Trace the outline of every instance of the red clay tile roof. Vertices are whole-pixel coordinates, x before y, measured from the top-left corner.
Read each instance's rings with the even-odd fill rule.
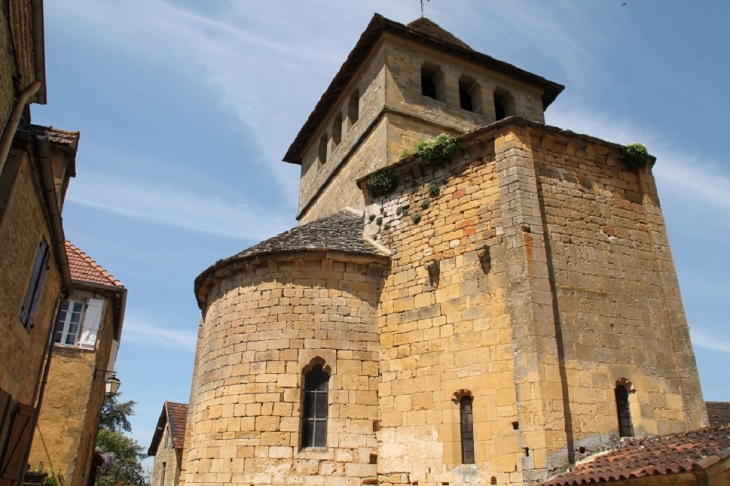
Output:
[[[709,426],[712,427],[724,425],[730,425],[730,402],[705,402],[708,416]]]
[[[52,127],[48,127],[39,125],[30,125],[30,128],[33,133],[37,135],[43,135],[47,137],[51,143],[67,146],[76,149],[80,136],[80,132],[63,130]]]
[[[70,272],[72,280],[87,282],[109,286],[123,288],[122,283],[110,274],[97,263],[69,241],[65,242],[67,256],[69,261]]]
[[[148,455],[153,456],[157,453],[166,425],[169,420],[173,449],[182,449],[184,446],[184,442],[188,408],[188,404],[165,401],[151,444],[148,450]]]
[[[638,439],[626,439],[618,449],[597,455],[586,462],[578,465],[571,471],[544,482],[541,486],[563,486],[602,482],[609,482],[642,477],[689,472],[695,467],[705,469],[730,456],[730,427],[714,427],[686,433]]]

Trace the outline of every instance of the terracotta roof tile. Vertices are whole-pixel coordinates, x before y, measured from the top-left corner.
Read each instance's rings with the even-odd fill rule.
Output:
[[[70,131],[58,129],[57,128],[31,124],[30,129],[34,134],[48,136],[49,141],[56,144],[65,145],[74,148],[77,146],[80,136],[80,132],[76,131]]]
[[[166,426],[169,423],[171,434],[173,449],[182,449],[184,446],[185,432],[187,420],[188,404],[165,401],[151,444],[148,450],[148,455],[152,456],[156,455]]]
[[[568,486],[600,482],[608,482],[664,474],[674,474],[692,471],[692,467],[706,468],[730,456],[730,427],[714,427],[686,433],[637,439],[624,439],[619,449],[597,455],[578,465],[571,471],[544,482],[542,486]]]
[[[725,425],[730,425],[730,402],[705,402],[707,411],[709,424],[711,427]]]
[[[167,412],[172,438],[174,449],[182,449],[184,446],[185,433],[188,410],[188,405],[186,404],[173,402],[166,402]]]
[[[123,288],[122,283],[114,277],[91,258],[81,250],[70,242],[66,240],[65,245],[69,262],[69,266],[72,280],[87,282],[109,286]]]

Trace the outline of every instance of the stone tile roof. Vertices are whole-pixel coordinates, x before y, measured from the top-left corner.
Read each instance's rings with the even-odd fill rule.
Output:
[[[334,214],[291,229],[251,247],[233,256],[220,260],[200,274],[195,280],[194,291],[197,298],[201,287],[208,277],[220,268],[233,261],[245,259],[253,259],[264,255],[290,252],[311,251],[335,251],[376,256],[382,258],[388,255],[369,242],[364,237],[364,216],[356,214],[349,210],[342,210]]]
[[[730,402],[708,402],[705,402],[708,416],[709,424],[710,427],[725,425],[730,425]]]
[[[113,287],[123,288],[122,283],[114,277],[96,262],[77,247],[67,240],[65,243],[66,251],[69,263],[69,267],[72,280],[88,282]]]
[[[186,427],[188,411],[188,404],[165,401],[151,444],[148,450],[148,455],[152,456],[156,455],[165,430],[166,425],[169,423],[173,449],[180,449],[184,448],[185,431]]]
[[[422,17],[406,25],[406,27],[412,30],[428,35],[446,43],[454,44],[460,47],[468,49],[472,49],[472,48],[452,34],[445,30],[435,23],[424,17]]]
[[[634,478],[689,472],[694,468],[706,469],[730,456],[730,427],[711,427],[686,433],[638,439],[626,439],[618,449],[597,455],[578,465],[571,471],[544,482],[541,486],[563,486],[618,481]]]
[[[300,130],[283,159],[289,163],[302,164],[302,152],[310,139],[328,114],[332,106],[339,98],[357,72],[359,68],[377,42],[381,35],[387,33],[440,50],[463,60],[475,63],[488,69],[537,87],[543,90],[542,100],[544,109],[548,107],[563,90],[564,86],[476,51],[428,19],[422,18],[405,25],[388,19],[376,13],[367,27]]]
[[[363,238],[364,226],[364,217],[355,214],[348,210],[344,210],[334,214],[291,229],[251,247],[237,254],[233,258],[245,258],[267,253],[287,251],[318,250],[327,250],[382,255],[380,251]]]

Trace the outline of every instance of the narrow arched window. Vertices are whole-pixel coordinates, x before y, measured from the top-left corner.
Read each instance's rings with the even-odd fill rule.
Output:
[[[304,375],[304,398],[302,420],[302,448],[326,448],[327,430],[328,402],[328,386],[329,376],[323,369],[321,365],[316,365]]]
[[[473,400],[472,396],[463,396],[460,401],[460,419],[461,439],[462,461],[463,464],[475,464],[473,424],[473,414],[472,410]]]
[[[320,140],[318,150],[318,157],[319,165],[322,166],[326,162],[327,158],[327,140],[328,142],[327,134],[323,134]]]
[[[625,386],[617,384],[615,388],[615,395],[618,418],[619,426],[619,433],[620,437],[630,437],[634,435],[630,409],[629,404],[628,391]]]
[[[351,95],[348,104],[348,113],[349,129],[356,123],[359,118],[359,91],[354,91]]]

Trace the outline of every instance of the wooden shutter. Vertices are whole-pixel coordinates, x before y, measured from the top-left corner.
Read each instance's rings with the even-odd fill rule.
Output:
[[[48,244],[43,237],[40,243],[36,258],[21,312],[21,320],[29,331],[33,326],[33,318],[39,299],[41,293],[50,255]]]
[[[32,435],[32,423],[34,410],[31,406],[19,403],[15,412],[10,430],[9,439],[2,460],[0,467],[0,486],[17,486],[21,474],[26,452]]]
[[[98,299],[89,299],[83,323],[83,329],[81,334],[81,338],[79,342],[79,346],[84,349],[94,350],[103,309],[104,300]]]
[[[11,408],[11,397],[8,393],[1,389],[0,390],[0,458],[3,458],[3,446],[5,443],[6,433],[8,432]]]

